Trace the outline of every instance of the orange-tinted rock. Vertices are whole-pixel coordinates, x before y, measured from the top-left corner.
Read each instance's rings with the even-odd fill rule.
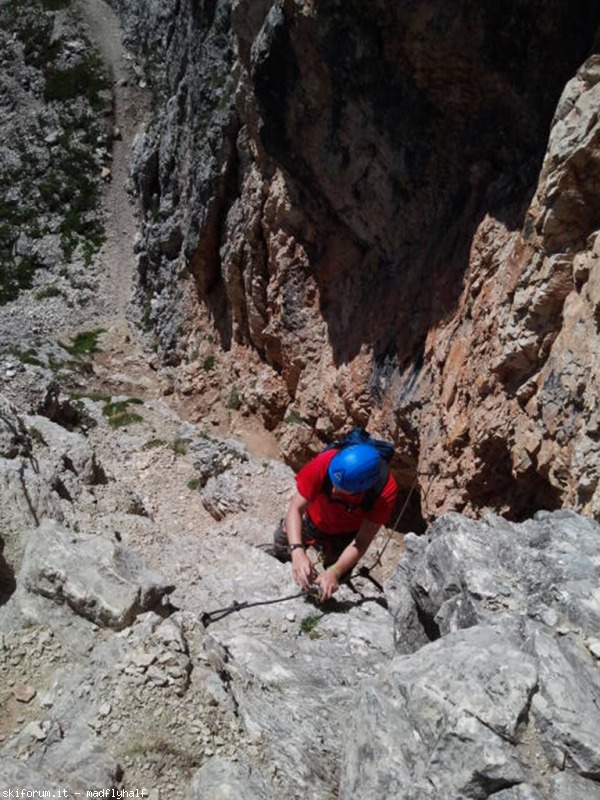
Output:
[[[229,26],[225,15],[177,17],[171,42],[194,41],[170,72],[172,96],[180,101],[183,76],[207,107],[173,105],[149,140],[155,149],[139,164],[173,164],[157,177],[160,198],[185,197],[176,223],[183,232],[182,270],[157,252],[170,220],[147,224],[144,280],[166,308],[187,298],[185,332],[195,328],[196,335],[178,343],[174,325],[157,318],[157,333],[166,353],[176,348],[197,367],[188,397],[202,406],[202,391],[218,391],[223,402],[235,386],[243,413],[256,413],[278,433],[285,458],[295,467],[344,429],[358,423],[395,440],[398,452],[394,464],[404,492],[418,479],[420,514],[428,520],[449,507],[477,514],[490,509],[516,517],[566,504],[593,514],[599,510],[597,432],[599,286],[595,233],[600,224],[600,128],[596,116],[600,94],[600,61],[593,55],[572,78],[591,48],[599,19],[591,3],[580,17],[559,2],[473,3],[469,14],[440,0],[419,4],[360,3],[330,4],[237,0]],[[202,337],[214,330],[218,348],[218,387],[198,367],[207,349]],[[293,412],[303,424],[284,422]]]

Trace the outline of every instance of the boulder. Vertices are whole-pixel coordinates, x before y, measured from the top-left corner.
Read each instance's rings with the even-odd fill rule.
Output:
[[[48,448],[48,456],[45,461],[53,463],[56,474],[70,472],[83,484],[92,485],[106,483],[106,477],[93,449],[84,436],[76,432],[67,430],[59,424],[55,423],[43,416],[33,415],[25,415],[24,421],[28,428],[36,430],[36,435]]]
[[[425,797],[442,797],[444,792],[453,797],[487,798],[491,792],[523,781],[526,774],[516,755],[514,745],[537,683],[537,671],[534,659],[523,657],[518,626],[509,620],[497,626],[481,626],[451,634],[410,656],[396,658],[373,683],[364,686],[348,727],[341,792],[341,797],[379,797],[416,798],[421,787]]]
[[[39,474],[35,463],[29,460],[0,458],[0,518],[2,522],[0,530],[0,538],[4,543],[4,557],[14,572],[18,571],[26,544],[42,518],[53,519],[60,523],[64,520],[64,516],[60,498],[45,478]]]
[[[202,487],[206,485],[210,477],[215,477],[231,469],[236,463],[248,461],[248,454],[244,446],[232,440],[220,439],[209,437],[195,439],[189,447],[194,455],[194,466]]]
[[[215,520],[222,520],[226,515],[247,510],[247,503],[243,495],[243,483],[237,475],[229,471],[220,474],[216,477],[209,478],[202,492],[202,501],[205,508]]]
[[[99,536],[72,533],[62,529],[52,521],[44,520],[29,540],[18,582],[23,584],[28,592],[39,595],[59,604],[65,604],[75,612],[100,626],[120,630],[130,624],[139,613],[159,607],[164,597],[174,589],[161,575],[147,567],[137,554],[115,545],[109,540]]]

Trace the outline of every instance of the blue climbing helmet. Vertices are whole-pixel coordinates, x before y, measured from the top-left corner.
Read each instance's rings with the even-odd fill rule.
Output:
[[[337,452],[331,461],[328,468],[328,474],[333,486],[343,491],[355,494],[366,491],[376,484],[381,475],[382,463],[378,450],[370,444],[357,444],[346,447]]]

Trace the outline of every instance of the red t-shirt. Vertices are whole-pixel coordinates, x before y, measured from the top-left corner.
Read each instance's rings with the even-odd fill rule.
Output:
[[[381,493],[370,510],[366,511],[359,506],[365,493],[345,496],[343,502],[330,498],[322,489],[330,462],[338,451],[334,450],[327,450],[314,458],[301,469],[295,478],[299,495],[310,501],[307,510],[309,517],[317,529],[326,534],[334,535],[357,531],[364,519],[381,524],[387,523],[395,505],[398,487],[391,473]]]

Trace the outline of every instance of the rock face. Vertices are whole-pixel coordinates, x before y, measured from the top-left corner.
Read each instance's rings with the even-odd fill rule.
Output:
[[[393,664],[373,685],[364,688],[356,710],[358,729],[346,752],[346,768],[340,796],[419,798],[464,797],[600,797],[600,786],[576,774],[594,775],[598,741],[587,705],[598,693],[597,667],[580,655],[576,643],[557,644],[552,633],[533,624],[520,624],[507,620],[500,623],[450,634],[442,643],[430,645],[421,653]],[[585,690],[573,696],[571,679],[583,669]],[[562,709],[552,721],[545,714],[551,708],[551,716],[564,701]],[[396,744],[393,757],[389,757],[391,738]]]
[[[542,513],[518,527],[494,516],[477,523],[453,513],[440,518],[422,538],[408,537],[408,554],[387,587],[387,594],[396,622],[396,640],[400,649],[414,654],[395,658],[374,683],[364,686],[356,713],[357,735],[349,740],[341,796],[421,798],[455,797],[488,798],[600,797],[598,780],[599,739],[593,717],[600,690],[600,678],[593,644],[600,608],[597,586],[599,528],[570,512]],[[422,640],[437,639],[420,647],[414,635],[416,617],[422,623]],[[390,735],[398,746],[390,758]]]
[[[597,56],[588,58],[600,17],[595,3],[583,3],[577,16],[559,2],[470,3],[383,4],[291,2],[146,3],[141,0],[115,0],[133,47],[164,56],[165,71],[154,57],[146,66],[161,100],[160,113],[135,150],[134,173],[146,220],[139,251],[140,299],[148,309],[168,361],[186,357],[177,389],[195,396],[198,414],[220,400],[257,414],[279,435],[286,458],[294,467],[353,420],[398,443],[397,475],[404,488],[418,482],[407,516],[413,527],[452,507],[473,513],[491,509],[518,519],[538,509],[567,505],[593,515],[598,512],[596,282]]]

